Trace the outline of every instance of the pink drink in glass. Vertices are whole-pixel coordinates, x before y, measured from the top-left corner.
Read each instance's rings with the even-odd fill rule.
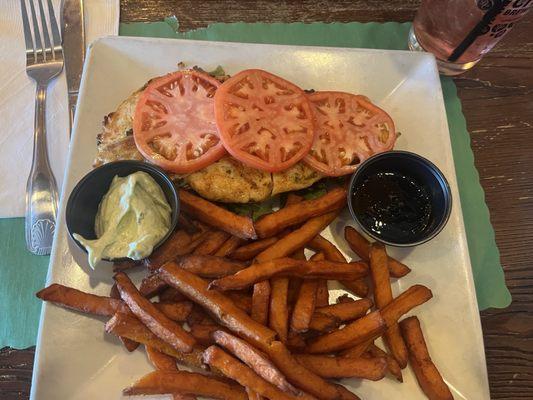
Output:
[[[409,46],[411,50],[419,50],[431,52],[436,56],[440,72],[447,75],[457,75],[471,68],[512,28],[514,24],[524,16],[533,5],[533,0],[423,0],[414,20],[409,36]]]

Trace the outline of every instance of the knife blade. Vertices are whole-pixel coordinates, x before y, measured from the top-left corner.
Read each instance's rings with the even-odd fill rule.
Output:
[[[61,29],[64,59],[64,65],[66,73],[68,93],[69,109],[70,130],[71,132],[79,89],[83,66],[85,58],[85,33],[83,0],[62,0],[61,5]]]

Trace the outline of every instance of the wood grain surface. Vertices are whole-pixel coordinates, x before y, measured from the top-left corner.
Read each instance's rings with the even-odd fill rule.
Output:
[[[533,137],[533,12],[515,27],[500,44],[471,71],[456,80],[472,141],[476,164],[486,196],[508,284],[513,297],[513,304],[505,310],[491,310],[481,312],[492,399],[519,400],[533,399]],[[183,30],[204,27],[213,22],[288,22],[411,21],[420,1],[409,0],[273,1],[206,0],[202,1],[140,0],[121,0],[121,21],[156,21],[171,15],[176,15]],[[18,350],[6,348],[0,350],[0,400],[28,399],[31,382],[34,349]]]

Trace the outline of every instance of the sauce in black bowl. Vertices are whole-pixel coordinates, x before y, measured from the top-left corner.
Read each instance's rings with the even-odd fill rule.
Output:
[[[358,214],[361,222],[376,234],[395,238],[401,241],[407,240],[425,230],[430,223],[431,211],[431,197],[427,188],[408,175],[397,172],[379,172],[373,175],[368,176],[354,192],[352,196],[352,205],[354,212]]]
[[[380,154],[369,159],[360,165],[352,177],[348,201],[351,214],[365,232],[375,239],[388,244],[399,246],[411,246],[425,242],[438,234],[447,222],[451,208],[451,195],[447,181],[435,165],[424,158],[412,153],[400,151],[393,151]]]

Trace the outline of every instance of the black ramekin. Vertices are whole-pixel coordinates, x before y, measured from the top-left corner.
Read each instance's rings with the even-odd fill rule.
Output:
[[[376,240],[389,245],[401,247],[409,247],[419,245],[432,239],[444,228],[449,218],[452,206],[452,198],[449,184],[441,171],[431,162],[422,156],[406,151],[390,151],[373,156],[361,164],[354,173],[350,182],[347,201],[351,215],[365,233]],[[431,204],[432,208],[430,222],[424,230],[403,240],[383,236],[372,231],[370,227],[366,226],[355,212],[352,206],[352,199],[355,189],[364,182],[366,178],[380,172],[398,172],[411,177],[429,190],[431,198]]]
[[[154,249],[160,246],[170,235],[177,225],[179,212],[179,198],[176,188],[168,176],[156,166],[140,161],[126,160],[128,161],[118,161],[105,164],[91,171],[79,181],[70,194],[66,208],[66,223],[69,234],[75,243],[86,253],[86,248],[74,238],[73,234],[77,233],[87,239],[96,239],[94,227],[98,207],[103,197],[108,191],[112,181],[115,176],[123,177],[139,171],[147,172],[160,186],[172,210],[170,227],[168,233],[155,245]],[[129,258],[118,258],[111,261],[124,261]]]

